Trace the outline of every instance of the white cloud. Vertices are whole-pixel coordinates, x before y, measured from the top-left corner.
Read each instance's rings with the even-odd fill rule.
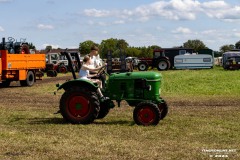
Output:
[[[3,27],[0,26],[0,32],[4,32],[5,31]]]
[[[192,32],[189,28],[179,27],[178,28],[172,31],[172,33],[183,34],[191,34]]]
[[[213,29],[214,30],[208,30],[202,31],[202,34],[208,35],[217,33],[217,30]]]
[[[240,38],[240,33],[235,33],[234,36]]]
[[[213,18],[219,19],[226,20],[229,22],[233,22],[235,20],[240,19],[239,15],[240,13],[240,6],[232,6],[224,1],[220,0],[221,1],[214,1],[206,2],[202,3],[202,8],[205,14],[210,17]]]
[[[2,3],[7,2],[11,2],[13,0],[0,0],[0,3],[4,2]]]
[[[113,24],[125,24],[125,21],[123,20],[118,20],[113,22],[115,23]]]
[[[105,30],[100,33],[104,34],[107,34],[108,32]]]
[[[37,28],[41,30],[50,30],[54,29],[54,26],[50,25],[38,24]]]
[[[108,16],[121,18],[128,19],[133,18],[138,21],[145,22],[152,18],[163,18],[171,20],[195,20],[200,12],[201,13],[213,18],[225,20],[233,20],[240,19],[240,5],[234,6],[229,4],[223,0],[218,0],[203,2],[199,0],[172,0],[168,1],[164,0],[163,1],[159,1],[146,5],[137,6],[136,8],[131,10],[127,9],[121,10],[106,10],[88,9],[84,10],[85,15],[93,17],[108,17]]]
[[[98,25],[103,26],[107,26],[108,24],[104,22],[98,22]]]
[[[92,17],[105,17],[110,16],[110,11],[103,10],[91,9],[85,9],[84,11],[85,15]]]

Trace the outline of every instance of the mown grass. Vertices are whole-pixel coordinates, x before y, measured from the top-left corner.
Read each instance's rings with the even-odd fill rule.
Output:
[[[121,107],[112,109],[107,117],[101,120],[96,120],[93,124],[87,125],[72,125],[65,122],[60,115],[53,114],[58,108],[61,92],[54,97],[55,83],[37,84],[30,88],[15,87],[6,89],[0,89],[0,95],[10,94],[11,96],[17,93],[23,96],[17,100],[7,98],[0,103],[0,145],[0,159],[59,159],[140,159],[145,160],[160,159],[209,159],[211,155],[228,155],[230,159],[239,159],[239,145],[240,137],[239,133],[240,109],[238,103],[238,97],[240,90],[238,79],[239,71],[225,71],[220,68],[216,68],[212,70],[195,70],[173,71],[162,72],[164,79],[162,90],[162,95],[168,102],[170,109],[168,116],[156,126],[145,127],[135,125],[132,116],[133,108],[128,107],[125,102],[121,102]],[[203,151],[211,149],[233,149],[233,152],[224,153]],[[222,87],[231,85],[229,89]],[[223,89],[216,87],[220,84]],[[28,101],[23,99],[28,97]],[[40,100],[35,97],[39,96]]]
[[[240,79],[239,77],[240,73],[238,70],[232,71],[227,71],[222,69],[222,67],[215,67],[214,69],[196,70],[187,70],[181,71],[177,70],[173,70],[165,72],[161,72],[164,78],[162,89],[164,95],[169,96],[176,96],[180,95],[189,96],[210,96],[214,95],[229,96],[235,96],[240,95]]]

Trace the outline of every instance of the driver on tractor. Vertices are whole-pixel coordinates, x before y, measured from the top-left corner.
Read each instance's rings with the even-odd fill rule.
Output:
[[[79,77],[82,79],[90,80],[91,81],[98,84],[99,88],[98,87],[97,91],[100,96],[101,100],[105,100],[109,99],[108,97],[104,97],[101,91],[102,85],[102,81],[98,79],[92,79],[92,77],[98,77],[102,75],[100,74],[90,74],[90,71],[94,72],[99,71],[100,73],[100,70],[105,68],[105,66],[97,67],[98,68],[93,68],[91,65],[91,60],[89,56],[85,56],[83,60],[83,64],[79,72]]]

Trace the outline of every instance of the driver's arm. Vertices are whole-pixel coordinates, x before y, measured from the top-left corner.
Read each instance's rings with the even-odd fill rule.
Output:
[[[94,71],[98,71],[101,67],[94,68],[84,65],[82,66],[84,70]]]

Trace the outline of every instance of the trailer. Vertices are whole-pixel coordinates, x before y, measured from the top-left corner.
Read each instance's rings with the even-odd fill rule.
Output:
[[[45,54],[30,54],[30,52],[28,48],[27,43],[20,43],[16,42],[14,43],[15,40],[13,38],[9,38],[9,42],[5,42],[5,38],[4,37],[1,44],[0,42],[0,86],[5,87],[9,86],[12,81],[20,81],[21,86],[32,86],[38,77],[40,80],[43,75],[41,71],[45,68],[46,64],[45,59]],[[24,45],[25,47],[22,46]]]
[[[177,69],[202,69],[213,68],[213,64],[214,64],[212,56],[207,54],[186,54],[184,55],[178,55],[174,57],[174,67]]]

